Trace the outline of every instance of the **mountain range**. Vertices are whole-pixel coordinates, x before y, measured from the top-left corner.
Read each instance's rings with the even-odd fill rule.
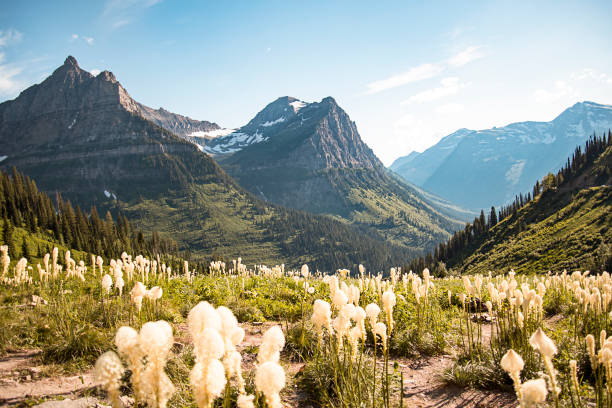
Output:
[[[267,140],[249,145],[219,159],[246,188],[267,199],[290,195],[286,188],[292,181],[285,176],[278,194],[269,188],[276,182],[251,184],[245,172],[252,171],[255,178],[266,171],[281,170],[287,155],[297,160],[300,156],[296,148],[304,148],[296,173],[308,169],[307,175],[327,188],[342,184],[347,192],[361,197],[363,219],[337,216],[335,220],[265,203],[241,187],[207,154],[223,137],[210,140],[209,132],[226,132],[213,122],[198,121],[160,109],[151,109],[133,100],[111,72],[105,71],[95,76],[80,68],[73,56],[41,83],[24,90],[16,99],[0,104],[0,167],[7,168],[14,166],[34,179],[41,189],[51,194],[59,194],[85,209],[94,204],[102,211],[121,212],[145,231],[158,231],[176,240],[182,250],[201,256],[243,257],[247,262],[284,262],[291,265],[311,261],[317,267],[330,269],[367,262],[372,269],[401,264],[446,236],[460,223],[438,211],[414,190],[414,194],[401,182],[389,175],[368,147],[362,143],[353,124],[331,98],[311,106],[286,98],[265,111],[239,131],[257,133],[257,129],[265,128]],[[287,123],[304,122],[305,134],[272,122],[279,119],[272,110],[283,104],[301,106]],[[387,196],[377,196],[369,180],[362,192],[349,184],[375,177],[381,183],[393,183],[399,194],[384,186]],[[302,200],[314,202],[325,201],[330,192],[314,189]],[[335,189],[332,205],[319,212],[334,215],[328,208],[342,209]],[[382,210],[371,211],[368,207],[385,207],[386,220],[375,219]],[[302,109],[313,118],[298,116]],[[270,160],[267,168],[257,160]],[[398,228],[393,217],[403,220]],[[205,146],[194,144],[194,139]]]
[[[503,127],[477,131],[461,129],[443,138],[435,145],[421,153],[414,152],[395,161],[389,168],[406,180],[465,208],[476,210],[506,204],[520,193],[526,193],[535,182],[550,172],[554,172],[564,165],[568,156],[590,136],[595,133],[600,135],[612,127],[612,106],[588,102],[580,102],[567,109],[550,122],[519,122]]]

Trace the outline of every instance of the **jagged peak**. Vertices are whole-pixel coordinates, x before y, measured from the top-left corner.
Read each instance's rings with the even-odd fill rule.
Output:
[[[73,56],[69,55],[65,60],[63,65],[66,66],[79,68],[78,62],[77,61]]]
[[[114,83],[118,81],[117,80],[113,73],[111,71],[105,70],[104,70],[97,75],[97,78],[110,82]]]

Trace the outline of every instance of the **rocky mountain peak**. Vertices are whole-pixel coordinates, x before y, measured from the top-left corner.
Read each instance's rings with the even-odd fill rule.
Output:
[[[118,82],[116,78],[112,72],[106,70],[101,72],[97,75],[97,78],[108,82],[114,83],[118,83]]]
[[[65,60],[63,66],[79,68],[77,60],[72,56],[70,54]]]

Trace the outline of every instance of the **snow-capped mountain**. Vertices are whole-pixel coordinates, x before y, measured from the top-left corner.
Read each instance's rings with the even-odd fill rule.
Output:
[[[555,171],[563,165],[576,147],[594,133],[600,134],[612,128],[612,106],[589,102],[582,102],[574,105],[549,122],[518,122],[503,127],[477,131],[462,129],[446,137],[422,153],[414,153],[396,160],[389,168],[405,179],[453,202],[468,208],[477,209],[500,205],[512,200],[518,193],[526,193],[540,179],[550,171]]]
[[[213,154],[223,168],[245,188],[265,200],[288,207],[315,213],[329,214],[366,229],[370,233],[409,247],[427,248],[432,241],[443,239],[453,230],[464,225],[456,219],[465,216],[424,195],[421,191],[405,184],[389,174],[382,163],[360,137],[356,125],[332,97],[327,97],[318,102],[307,103],[286,95],[269,104],[248,123],[231,134],[208,141],[203,150]]]
[[[215,137],[209,137],[196,141],[202,148],[202,150],[212,155],[224,155],[234,153],[241,150],[250,145],[269,140],[270,136],[276,133],[281,126],[290,122],[294,119],[299,116],[302,122],[304,119],[303,114],[300,114],[300,110],[309,104],[289,96],[278,99],[268,105],[260,112],[246,125],[238,129],[225,129],[226,133],[217,133]],[[209,132],[206,136],[212,136]]]

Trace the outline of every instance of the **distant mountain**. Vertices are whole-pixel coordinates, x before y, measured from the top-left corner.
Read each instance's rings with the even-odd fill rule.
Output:
[[[543,192],[517,210],[511,210],[509,214],[489,230],[466,241],[464,236],[452,238],[452,244],[435,252],[445,257],[449,251],[453,255],[446,260],[446,266],[460,273],[471,273],[504,272],[514,268],[517,272],[534,273],[545,273],[551,269],[555,272],[581,270],[599,272],[612,270],[612,162],[612,135],[608,134],[604,138],[590,139],[580,153],[575,153],[571,164],[545,183]],[[457,244],[463,245],[463,249],[451,248]]]
[[[567,109],[551,122],[519,122],[504,127],[478,131],[462,129],[446,137],[422,153],[399,158],[389,168],[405,179],[435,194],[464,207],[476,210],[509,202],[519,193],[528,191],[535,182],[550,171],[555,171],[561,167],[577,145],[581,144],[594,133],[600,134],[612,127],[612,106],[582,101]]]
[[[247,124],[231,134],[206,141],[203,150],[214,155],[223,168],[245,188],[267,201],[289,207],[310,212],[330,215],[359,227],[371,234],[401,245],[420,250],[430,248],[437,242],[447,238],[452,231],[464,225],[456,219],[468,217],[466,213],[460,209],[428,199],[417,189],[392,176],[359,135],[355,124],[333,98],[328,97],[319,102],[307,103],[292,97],[281,97],[268,105]]]
[[[144,118],[165,129],[175,134],[184,138],[201,137],[205,137],[221,130],[221,127],[215,123],[204,121],[195,120],[188,117],[173,113],[161,108],[156,110],[141,104],[137,103],[141,114]]]
[[[241,188],[208,156],[191,143],[150,121],[154,120],[166,127],[187,131],[206,124],[166,112],[150,110],[132,99],[111,72],[105,71],[95,76],[81,69],[74,57],[68,57],[65,62],[41,83],[24,90],[17,98],[0,104],[0,166],[6,169],[15,166],[36,181],[38,187],[54,196],[56,192],[83,209],[95,204],[100,211],[121,212],[148,233],[156,230],[178,242],[181,249],[197,257],[212,256],[241,257],[247,262],[284,263],[294,266],[308,261],[312,267],[327,270],[364,263],[374,271],[400,264],[414,254],[410,250],[371,238],[344,223],[263,203]]]

